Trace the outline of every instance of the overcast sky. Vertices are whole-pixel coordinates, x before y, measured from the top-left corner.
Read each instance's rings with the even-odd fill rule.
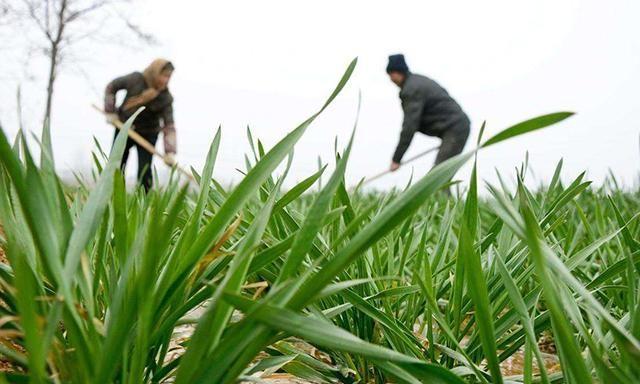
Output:
[[[108,148],[113,133],[90,107],[91,102],[101,102],[104,85],[114,77],[142,69],[156,56],[172,59],[176,68],[170,87],[173,94],[180,162],[200,168],[218,124],[223,126],[223,140],[215,173],[224,182],[240,180],[236,168],[243,168],[243,154],[248,151],[246,126],[269,147],[319,108],[352,58],[359,57],[357,69],[347,88],[297,145],[289,185],[316,171],[318,156],[331,163],[335,137],[341,148],[347,143],[356,114],[359,90],[362,94],[362,108],[347,179],[351,182],[387,169],[398,138],[402,117],[397,87],[390,82],[384,71],[388,54],[403,52],[412,71],[429,76],[446,88],[472,119],[472,133],[466,149],[472,147],[482,121],[487,120],[487,136],[526,118],[557,111],[575,111],[578,115],[557,126],[503,143],[479,155],[480,177],[493,182],[496,168],[510,176],[528,151],[536,182],[549,180],[559,159],[564,157],[566,180],[586,170],[590,179],[600,183],[610,170],[628,186],[638,185],[640,110],[640,2],[632,0],[592,1],[384,1],[197,1],[181,2],[156,0],[137,3],[135,12],[144,29],[156,35],[162,45],[141,50],[96,45],[84,51],[84,75],[70,69],[60,75],[57,87],[52,128],[55,156],[61,173],[89,170],[93,135]],[[16,131],[14,94],[18,82],[26,83],[16,70],[16,63],[3,60],[0,119],[9,135]],[[40,77],[24,84],[27,127],[37,131],[42,107]],[[373,184],[380,189],[405,185],[411,174],[422,175],[430,168],[435,156],[430,156]],[[406,157],[439,144],[437,139],[417,134]],[[32,61],[29,73],[44,73],[42,62]],[[468,167],[458,177],[468,176]]]

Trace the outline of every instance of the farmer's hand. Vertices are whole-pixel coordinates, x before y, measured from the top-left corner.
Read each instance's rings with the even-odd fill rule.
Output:
[[[175,155],[174,153],[166,153],[163,159],[166,165],[172,166],[176,164]]]
[[[106,121],[107,123],[111,124],[115,124],[116,121],[120,119],[116,113],[108,113],[105,115]]]
[[[392,172],[394,172],[400,168],[400,164],[395,162],[392,162],[389,169]]]

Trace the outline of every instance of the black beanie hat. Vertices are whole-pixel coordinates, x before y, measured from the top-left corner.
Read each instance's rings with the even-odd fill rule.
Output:
[[[395,54],[389,56],[389,60],[386,69],[387,73],[395,72],[408,73],[409,69],[407,65],[403,54]]]

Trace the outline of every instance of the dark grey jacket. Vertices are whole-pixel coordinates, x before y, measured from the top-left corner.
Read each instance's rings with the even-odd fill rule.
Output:
[[[393,162],[400,163],[416,132],[420,132],[430,136],[442,137],[445,131],[462,127],[468,127],[470,123],[467,116],[457,102],[450,96],[446,90],[430,78],[418,74],[408,73],[399,95],[401,100],[404,113],[404,118],[399,142],[393,156]]]

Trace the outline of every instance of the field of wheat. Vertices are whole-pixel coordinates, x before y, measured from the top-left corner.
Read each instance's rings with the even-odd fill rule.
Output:
[[[212,142],[205,167],[195,174],[196,188],[175,177],[148,193],[127,191],[119,166],[126,139],[124,130],[108,154],[96,147],[94,180],[71,189],[56,176],[49,129],[42,131],[40,160],[33,158],[22,133],[11,139],[0,132],[0,353],[0,383],[225,383],[248,382],[375,383],[634,383],[640,382],[640,254],[640,194],[616,189],[613,183],[595,188],[580,174],[570,183],[560,181],[561,162],[549,185],[533,190],[525,187],[526,163],[515,174],[516,183],[485,184],[477,180],[475,169],[456,197],[443,193],[460,168],[487,147],[559,122],[571,113],[557,113],[528,120],[489,138],[478,137],[476,148],[444,162],[400,191],[374,192],[345,185],[345,173],[352,143],[335,155],[335,160],[291,189],[282,188],[297,140],[347,83],[356,63],[352,63],[323,107],[269,150],[249,134],[251,149],[242,180],[232,188],[224,187],[213,178],[221,133]]]

